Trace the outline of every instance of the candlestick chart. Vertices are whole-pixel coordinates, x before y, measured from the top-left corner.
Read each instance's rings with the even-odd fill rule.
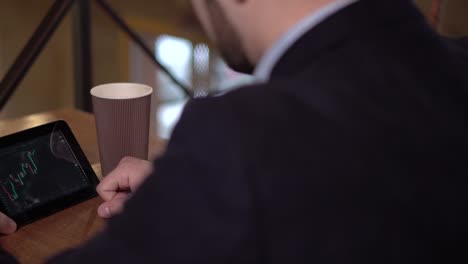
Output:
[[[0,182],[0,191],[4,193],[6,197],[8,197],[11,202],[13,202],[20,199],[20,195],[21,191],[25,186],[31,178],[38,174],[39,170],[37,162],[35,160],[36,150],[32,150],[28,151],[25,151],[20,155],[24,158],[16,165],[18,166],[13,166],[14,170],[8,173],[8,177],[2,177],[2,180]]]

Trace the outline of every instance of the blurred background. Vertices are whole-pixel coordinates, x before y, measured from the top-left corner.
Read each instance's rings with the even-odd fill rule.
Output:
[[[233,72],[226,66],[216,50],[205,37],[192,11],[189,0],[109,0],[108,2],[136,32],[140,34],[155,56],[181,81],[194,89],[195,94],[200,95],[215,91],[223,91],[231,89],[239,84],[251,81],[251,77]],[[152,86],[155,90],[153,98],[152,120],[154,132],[167,138],[187,99],[184,95],[143,53],[110,19],[96,4],[92,3],[90,7],[92,68],[92,85],[114,82],[137,82]],[[62,22],[46,47],[0,114],[0,119],[12,118],[29,114],[65,108],[76,108],[76,90],[78,81],[75,77],[74,51],[77,45],[76,26],[78,9],[75,5]],[[0,0],[0,80],[2,79],[54,1],[50,0]],[[441,34],[452,37],[468,35],[468,0],[445,0],[442,5],[437,28]],[[417,4],[425,15],[430,17],[433,0],[415,0]]]

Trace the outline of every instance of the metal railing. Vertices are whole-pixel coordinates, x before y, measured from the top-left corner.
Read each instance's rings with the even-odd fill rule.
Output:
[[[89,91],[92,86],[92,76],[90,24],[90,0],[56,0],[31,37],[13,64],[9,69],[4,78],[0,83],[0,111],[1,111],[36,60],[61,22],[72,6],[77,1],[79,11],[76,22],[75,35],[80,37],[77,44],[79,48],[75,49],[75,73],[76,105],[80,108],[87,111],[91,111],[91,102]],[[181,82],[163,65],[157,60],[152,50],[147,46],[143,40],[119,15],[105,0],[94,0],[109,16],[116,25],[122,30],[141,48],[145,55],[181,89],[186,96],[193,97],[193,90]],[[435,28],[439,22],[442,0],[433,0],[431,13],[429,21]]]
[[[77,93],[74,95],[77,99],[76,105],[80,108],[87,111],[91,111],[91,105],[89,91],[92,87],[92,78],[90,22],[90,0],[56,0],[50,8],[45,16],[0,83],[0,111],[2,110],[30,69],[70,9],[74,4],[78,4],[78,15],[74,25],[76,25],[74,34],[79,36],[78,46],[75,50],[75,81]],[[147,46],[143,40],[119,15],[105,0],[95,0],[97,4],[112,20],[118,27],[122,30],[141,48],[145,55],[181,89],[186,96],[193,97],[193,90],[181,82],[163,65],[157,60],[152,50]]]

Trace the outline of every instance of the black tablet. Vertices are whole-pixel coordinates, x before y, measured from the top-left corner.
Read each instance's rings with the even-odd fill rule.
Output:
[[[58,121],[0,138],[0,211],[12,218],[20,226],[27,224],[62,210],[66,208],[96,196],[95,189],[99,181],[67,124],[63,121]]]

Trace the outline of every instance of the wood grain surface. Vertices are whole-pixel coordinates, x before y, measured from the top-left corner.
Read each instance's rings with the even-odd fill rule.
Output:
[[[48,258],[56,254],[65,249],[74,247],[90,238],[105,226],[105,221],[97,215],[97,208],[102,201],[100,198],[94,198],[21,228],[13,235],[0,237],[0,246],[15,256],[21,263],[30,264],[42,263]],[[0,120],[0,136],[4,136],[10,134],[57,120],[64,120],[68,123],[84,152],[100,179],[103,179],[100,171],[99,158],[94,115],[76,110],[70,109],[30,115],[20,118],[8,120]],[[154,135],[150,135],[150,156],[153,157],[160,155],[164,148],[165,143]]]

